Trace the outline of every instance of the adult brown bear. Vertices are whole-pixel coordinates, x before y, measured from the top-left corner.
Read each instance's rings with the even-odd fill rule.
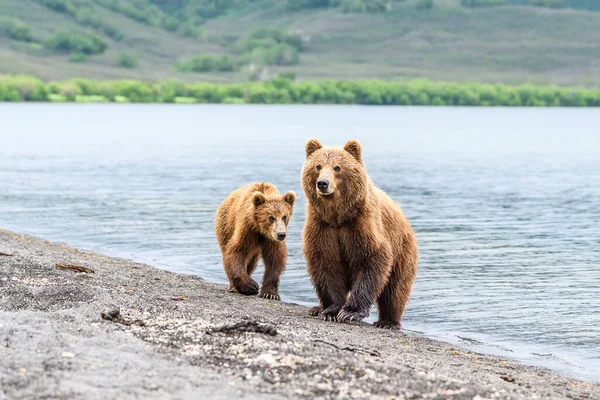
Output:
[[[352,140],[342,148],[323,147],[317,139],[310,139],[306,144],[306,158],[302,173],[302,183],[307,202],[307,213],[303,236],[303,250],[309,274],[321,304],[310,309],[310,315],[321,315],[325,320],[358,321],[368,316],[371,305],[376,301],[380,317],[374,325],[381,328],[398,328],[417,272],[418,250],[415,234],[400,207],[384,192],[371,182],[363,165],[360,142]]]
[[[215,220],[215,231],[222,252],[224,268],[230,282],[230,290],[246,295],[253,295],[259,292],[259,284],[251,278],[261,256],[266,266],[260,296],[265,298],[279,300],[278,288],[280,276],[286,265],[287,249],[284,241],[287,235],[287,230],[296,196],[292,190],[282,196],[274,186],[265,182],[248,184],[232,192],[219,206]]]

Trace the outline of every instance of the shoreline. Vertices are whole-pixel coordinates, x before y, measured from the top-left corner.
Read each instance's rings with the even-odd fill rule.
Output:
[[[197,277],[172,273],[143,264],[105,256],[0,229],[0,251],[13,256],[0,256],[0,373],[0,399],[56,397],[72,399],[85,398],[195,398],[200,392],[211,398],[349,398],[415,398],[424,396],[440,399],[600,398],[600,384],[569,378],[555,371],[521,364],[492,355],[479,354],[451,344],[402,331],[398,333],[377,329],[365,324],[337,324],[308,317],[304,306],[226,293],[224,285],[208,283]],[[80,273],[56,268],[56,263],[73,263],[94,269],[94,273]],[[101,315],[118,308],[121,316],[112,320],[102,319]]]

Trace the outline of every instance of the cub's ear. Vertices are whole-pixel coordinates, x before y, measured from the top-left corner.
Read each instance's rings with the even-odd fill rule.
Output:
[[[362,152],[360,143],[356,140],[349,140],[344,147],[344,151],[345,150],[351,154],[358,162],[362,163]]]
[[[288,191],[282,196],[283,200],[291,206],[293,206],[296,199],[296,196],[294,192],[292,191]]]
[[[266,201],[266,199],[263,193],[259,192],[254,192],[252,196],[252,202],[256,208],[257,207],[263,205]]]
[[[319,141],[316,139],[312,138],[307,141],[307,142],[305,146],[306,154],[307,159],[311,154],[320,149],[323,147]]]

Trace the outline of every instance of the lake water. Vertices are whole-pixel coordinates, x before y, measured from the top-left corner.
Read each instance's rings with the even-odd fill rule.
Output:
[[[266,179],[283,191],[296,190],[298,200],[288,236],[289,261],[281,286],[282,299],[312,306],[316,300],[301,253],[301,231],[305,202],[299,182],[306,138],[317,137],[324,144],[341,146],[351,137],[362,141],[366,168],[374,182],[401,204],[416,231],[420,244],[420,269],[403,323],[403,327],[471,348],[557,369],[578,377],[600,380],[600,111],[589,109],[398,108],[345,106],[76,105],[29,104],[25,105],[0,105],[0,227],[140,261],[172,271],[199,275],[210,281],[226,283],[213,230],[214,211],[230,191],[248,182]]]

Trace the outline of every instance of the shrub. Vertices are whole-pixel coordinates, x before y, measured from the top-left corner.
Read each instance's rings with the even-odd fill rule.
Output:
[[[130,102],[211,103],[243,103],[274,104],[278,103],[399,105],[472,106],[545,106],[600,107],[600,90],[550,86],[536,86],[529,84],[517,86],[494,85],[475,83],[455,83],[433,82],[421,79],[408,82],[358,81],[339,81],[329,80],[313,82],[294,82],[291,76],[279,76],[273,80],[240,84],[224,84],[220,85],[207,83],[188,84],[178,81],[170,80],[154,84],[131,80],[97,82],[85,78],[64,82],[53,82],[46,84],[37,79],[26,76],[0,76],[0,101],[63,101],[96,102],[101,101]]]
[[[87,55],[82,53],[73,53],[69,55],[68,61],[74,63],[79,63],[86,62],[87,60]]]
[[[137,57],[133,55],[128,53],[123,52],[119,54],[118,60],[118,64],[123,67],[132,69],[137,67]]]
[[[234,47],[241,52],[249,52],[257,48],[269,48],[277,45],[278,44],[287,44],[297,49],[295,50],[302,51],[304,48],[304,44],[301,36],[297,34],[288,32],[284,30],[267,28],[259,28],[251,31],[237,42]]]
[[[244,52],[244,59],[246,63],[254,63],[270,65],[294,65],[298,64],[300,59],[299,52],[304,49],[303,41],[300,35],[282,30],[278,29],[260,28],[249,32],[249,33],[235,43],[234,49],[240,52]]]
[[[17,41],[28,42],[34,42],[35,39],[29,27],[21,22],[6,18],[0,18],[0,31],[4,30],[9,37]]]
[[[530,0],[530,4],[534,6],[552,8],[565,8],[566,4],[565,0]]]
[[[104,23],[92,7],[91,0],[34,0],[55,11],[67,14],[74,18],[79,24],[90,27],[105,33],[108,36],[116,40],[123,40],[124,34],[118,29],[110,25]]]
[[[11,102],[18,102],[23,100],[16,88],[11,84],[1,77],[0,78],[0,101]]]
[[[57,52],[80,53],[87,55],[100,54],[105,52],[107,45],[101,37],[95,34],[91,33],[70,32],[64,31],[56,31],[46,40],[45,45],[47,48]]]
[[[0,78],[0,96],[6,101],[16,101],[20,100],[29,101],[47,101],[47,90],[45,84],[40,80],[33,77],[22,75],[11,75]]]
[[[431,9],[433,6],[433,0],[418,0],[417,5],[416,4],[417,9]]]
[[[117,28],[109,25],[103,25],[102,29],[105,34],[110,37],[115,41],[119,41],[123,40],[124,36],[124,33]]]
[[[81,95],[76,97],[75,101],[78,103],[104,103],[109,102],[107,101],[109,100],[102,96],[98,95],[94,95],[90,96]]]
[[[278,44],[272,47],[256,49],[247,57],[252,61],[268,65],[278,65],[282,66],[297,65],[299,62],[299,55],[297,49],[287,44]]]
[[[340,1],[338,0],[287,0],[286,4],[288,9],[293,10],[298,10],[308,8],[322,8],[335,7],[339,5]]]
[[[227,55],[219,56],[208,54],[201,54],[196,56],[195,56],[189,60],[180,62],[175,65],[176,70],[183,72],[195,72],[199,73],[216,71],[221,72],[230,72],[234,70],[234,63]]]
[[[460,0],[461,5],[465,7],[473,8],[480,7],[485,7],[503,5],[508,3],[508,0]]]

